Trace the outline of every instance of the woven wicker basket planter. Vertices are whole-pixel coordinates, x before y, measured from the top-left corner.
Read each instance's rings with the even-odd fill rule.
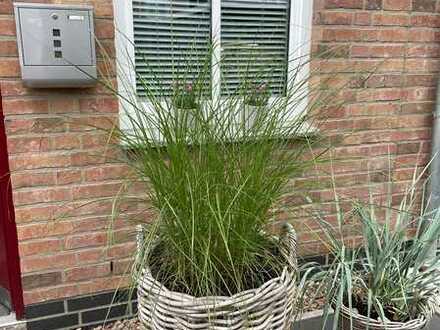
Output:
[[[340,322],[342,330],[367,330],[416,330],[425,328],[427,321],[424,317],[408,321],[403,323],[401,322],[390,322],[384,323],[364,316],[357,313],[354,313],[348,308],[342,305],[341,310],[341,318]],[[351,316],[352,327],[351,328],[350,317]]]
[[[281,330],[290,329],[293,323],[296,286],[295,282],[297,269],[296,254],[296,236],[291,226],[286,226],[285,232],[279,239],[279,248],[286,261],[286,265],[281,275],[270,280],[258,288],[244,291],[233,296],[213,296],[196,298],[192,296],[169,290],[160,283],[154,279],[148,267],[144,268],[143,274],[138,283],[138,314],[139,318],[146,329],[159,330],[191,330],[196,329],[235,330],[242,329],[265,330]],[[139,230],[138,242],[142,242],[142,230]]]

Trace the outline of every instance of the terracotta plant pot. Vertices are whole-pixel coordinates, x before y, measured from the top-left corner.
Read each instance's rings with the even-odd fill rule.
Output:
[[[296,259],[296,236],[291,226],[286,226],[285,233],[278,239],[280,251],[285,259],[286,264],[281,275],[268,281],[258,288],[241,292],[232,296],[221,296],[195,297],[182,293],[170,291],[153,277],[148,266],[143,269],[143,273],[138,282],[138,315],[142,323],[147,329],[158,330],[188,330],[193,329],[206,330],[211,329],[222,330],[261,329],[282,330],[291,329],[295,314],[295,301],[297,264]],[[141,227],[138,231],[138,244],[142,244],[144,235]]]

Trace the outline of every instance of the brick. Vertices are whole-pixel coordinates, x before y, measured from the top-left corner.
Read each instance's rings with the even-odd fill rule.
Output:
[[[397,146],[397,154],[410,154],[417,153],[420,151],[421,147],[421,143],[419,142],[406,142],[402,143],[398,143]]]
[[[359,13],[355,13],[354,24],[357,25],[370,25],[371,23],[371,14],[367,12],[357,12]]]
[[[402,85],[402,78],[400,74],[379,74],[375,75],[371,75],[365,82],[364,87],[374,88],[395,87],[401,87]]]
[[[417,15],[412,15],[411,18],[411,26],[414,27],[427,27],[436,28],[440,27],[440,18],[438,15],[426,14],[419,14]]]
[[[55,188],[50,188],[43,189],[23,190],[16,190],[13,192],[15,204],[18,205],[24,205],[41,203],[48,202],[53,202],[68,201],[72,199],[72,192],[70,188]]]
[[[4,15],[5,14],[11,14],[13,11],[13,6],[11,1],[7,0],[0,0],[0,14]]]
[[[95,33],[97,38],[100,39],[112,39],[114,36],[114,32],[115,30],[113,21],[108,19],[96,19],[95,22]]]
[[[113,244],[118,244],[132,242],[135,240],[135,230],[132,228],[125,228],[121,229],[116,229],[113,231],[111,239]]]
[[[69,203],[69,207],[64,211],[68,213],[73,213],[77,216],[93,216],[97,215],[99,216],[106,215],[110,215],[112,211],[113,203],[111,200],[106,199],[106,200],[99,199],[94,201],[87,200],[89,201],[79,201],[75,203]]]
[[[345,29],[339,28],[341,29],[327,29],[323,31],[323,35],[322,40],[327,41],[345,41],[343,42],[362,40],[361,36],[362,32],[358,30],[354,29]]]
[[[80,233],[94,231],[106,230],[110,224],[109,223],[110,219],[106,216],[103,216],[99,217],[92,217],[76,219],[72,222],[73,228],[72,234],[73,233]]]
[[[133,263],[133,259],[126,259],[124,260],[116,260],[113,264],[113,271],[112,273],[116,275],[125,275],[129,274],[132,268]]]
[[[4,18],[0,18],[0,35],[3,36],[11,36],[11,37],[16,35],[16,31],[14,19],[7,17]],[[2,8],[1,3],[0,5],[0,11]]]
[[[367,89],[359,92],[357,96],[358,101],[391,101],[400,100],[402,96],[402,92],[398,89]]]
[[[95,1],[94,4],[94,10],[96,17],[101,17],[99,18],[106,17],[112,17],[113,15],[113,7],[111,3],[107,1],[103,0],[104,1]]]
[[[68,284],[70,285],[65,285],[45,288],[41,288],[29,291],[25,291],[23,296],[25,305],[27,305],[39,302],[59,299],[59,298],[79,295],[81,293],[77,284]],[[36,329],[41,329],[40,327]]]
[[[71,155],[72,165],[74,166],[78,166],[95,165],[107,163],[115,162],[114,155],[109,152],[105,147],[100,149],[95,149],[91,151],[77,152]]]
[[[325,12],[320,15],[320,24],[339,25],[348,25],[352,24],[354,15],[350,12]]]
[[[129,172],[129,168],[127,166],[120,164],[113,165],[103,166],[91,168],[85,170],[85,181],[98,181],[113,180],[117,179],[126,178]]]
[[[11,81],[7,80],[9,81],[2,81],[1,80],[0,85],[2,92],[3,97],[9,96],[18,96],[27,95],[28,91],[23,85],[20,81]]]
[[[107,233],[105,232],[99,232],[95,233],[90,233],[87,235],[83,235],[71,236],[66,238],[65,247],[67,249],[75,249],[79,248],[99,246],[103,246],[106,244],[107,240]]]
[[[362,115],[367,116],[374,116],[387,114],[390,115],[399,113],[400,107],[398,104],[388,103],[374,103],[372,104],[357,104],[351,105],[348,109],[348,113],[352,116],[358,116]]]
[[[363,1],[361,0],[326,0],[325,3],[325,8],[332,9],[338,8],[351,9],[362,9],[363,5]]]
[[[79,267],[71,269],[67,269],[65,272],[65,276],[66,282],[75,282],[79,281],[88,280],[92,278],[97,278],[104,277],[110,274],[110,263],[105,263],[105,264],[85,266],[86,267]]]
[[[3,57],[5,58],[0,58],[0,77],[5,78],[18,78],[20,75],[20,69],[18,59],[12,58],[7,58]]]
[[[118,113],[119,109],[119,104],[117,99],[113,97],[109,98],[110,97],[95,97],[93,98],[80,99],[79,103],[80,105],[80,111],[86,113]]]
[[[407,167],[422,166],[426,165],[430,158],[430,154],[422,154],[418,153],[420,154],[402,155],[398,155],[395,159],[395,166],[398,167]]]
[[[19,134],[26,134],[33,133],[37,134],[50,133],[58,133],[65,132],[67,129],[66,118],[44,118],[22,119],[15,119],[13,120],[6,118],[5,122],[6,130],[8,136]]]
[[[418,73],[422,72],[426,73],[427,72],[438,72],[440,69],[440,61],[432,59],[423,59],[419,58],[415,59],[409,58],[406,62],[406,66],[407,72],[412,73],[418,72]]]
[[[52,137],[50,140],[51,148],[53,150],[66,150],[79,149],[81,146],[81,140],[79,136],[77,135],[69,135],[65,134],[61,136]]]
[[[12,182],[14,189],[26,187],[30,187],[49,186],[55,185],[56,182],[54,174],[51,172],[37,172],[31,171],[33,172],[16,172],[12,173]]]
[[[94,309],[98,306],[103,306],[115,304],[125,302],[129,300],[129,293],[126,291],[119,290],[116,292],[107,292],[98,294],[91,296],[74,298],[67,301],[67,306],[69,311],[77,311]]]
[[[43,99],[33,100],[27,100],[7,99],[3,101],[3,109],[5,115],[20,114],[48,114],[48,101]]]
[[[411,29],[408,34],[408,40],[412,42],[436,42],[440,41],[440,32],[438,31],[426,28],[420,28],[416,29]]]
[[[0,42],[0,56],[9,57],[11,57],[18,56],[17,43],[15,40],[4,40]]]
[[[119,191],[121,187],[121,183],[100,183],[96,184],[91,184],[79,186],[73,188],[73,198],[76,199],[94,198],[101,197],[113,196]]]
[[[412,4],[413,8],[414,11],[429,12],[434,12],[436,8],[436,0],[412,0]]]
[[[121,317],[127,314],[128,308],[129,307],[126,304],[122,305],[117,305],[92,311],[86,311],[82,313],[82,318],[84,322],[96,322],[107,318],[112,318]]]
[[[400,10],[406,11],[407,10],[411,10],[412,6],[411,0],[383,0],[383,9],[386,10],[397,10],[401,11]]]
[[[372,16],[372,24],[374,25],[385,26],[408,26],[410,22],[410,16],[407,14],[397,14],[381,13],[377,13]]]
[[[71,232],[73,227],[70,222],[62,221],[58,220],[53,222],[45,223],[38,223],[22,225],[18,226],[17,229],[19,240],[23,240],[36,239],[48,237],[53,236],[58,236],[67,234]]]
[[[106,61],[107,60],[116,58],[116,50],[114,41],[110,39],[106,39],[101,41],[99,46],[96,51],[97,51],[97,59],[100,60]]]
[[[26,242],[20,242],[19,248],[20,256],[42,255],[45,254],[52,254],[60,251],[62,247],[62,241],[58,238],[46,239],[41,240]]]
[[[435,106],[433,102],[415,102],[413,103],[406,103],[402,104],[401,114],[425,113],[431,113],[433,110]]]
[[[413,128],[426,127],[430,128],[432,125],[432,114],[417,114],[415,115],[407,116],[399,120],[399,126],[397,127],[404,128]]]
[[[129,242],[131,243],[126,243],[118,245],[112,245],[109,249],[107,253],[108,257],[114,259],[130,257],[134,256],[134,255],[136,248],[136,243],[134,242]]]
[[[70,130],[75,132],[79,132],[95,130],[100,130],[108,132],[115,127],[118,123],[118,116],[91,116],[76,118],[72,118],[70,121]]]
[[[31,275],[27,275],[22,278],[23,290],[30,290],[38,288],[48,287],[57,285],[62,283],[62,276],[61,272],[48,272],[50,273],[35,274]]]
[[[365,7],[365,9],[370,10],[378,10],[382,9],[382,0],[366,0]]]
[[[27,206],[16,206],[15,211],[15,216],[17,224],[28,223],[35,221],[35,222],[53,220],[57,213],[57,211],[61,208],[57,205],[29,205]]]
[[[74,113],[79,111],[79,102],[77,98],[67,98],[65,97],[61,98],[50,99],[49,104],[50,112],[53,113]]]
[[[110,147],[110,144],[111,140],[109,134],[110,133],[96,132],[88,132],[90,133],[85,133],[81,135],[82,147],[84,149],[93,149],[105,147]]]
[[[411,40],[411,34],[406,30],[398,29],[394,28],[392,29],[388,29],[384,30],[380,30],[378,39],[381,41],[394,42],[404,42],[408,40],[410,38]]]
[[[61,314],[65,312],[64,303],[61,301],[57,301],[53,302],[44,303],[29,305],[25,307],[25,315],[27,319],[37,318],[45,316],[57,314]]]
[[[350,52],[350,46],[346,45],[342,45],[334,46],[326,44],[318,44],[316,50],[313,55],[320,58],[346,58],[349,56]]]
[[[94,264],[102,262],[105,260],[105,256],[106,250],[101,247],[97,248],[88,248],[84,250],[78,251],[77,252],[77,256],[78,260],[80,260],[82,265],[90,264]]]
[[[69,184],[78,183],[82,181],[82,174],[80,170],[77,170],[74,169],[70,170],[61,170],[56,172],[56,183],[59,185],[65,185]]]
[[[408,45],[406,52],[408,57],[440,57],[440,46],[438,45],[413,44],[409,46]]]
[[[410,102],[423,101],[427,101],[431,100],[435,98],[436,90],[435,88],[431,87],[416,87],[414,88],[409,88],[404,90],[402,95],[405,101]]]
[[[54,317],[31,321],[27,323],[27,329],[30,330],[46,329],[50,330],[51,329],[72,328],[76,328],[79,323],[79,314],[65,314],[65,315]]]
[[[351,53],[352,57],[376,58],[395,57],[402,57],[405,53],[405,47],[402,45],[393,45],[390,44],[386,45],[353,45],[351,49]]]
[[[50,142],[49,138],[45,137],[32,137],[28,138],[24,137],[17,138],[8,138],[8,151],[10,155],[29,152],[42,152],[50,150]]]
[[[21,258],[21,268],[24,273],[42,271],[47,270],[58,269],[62,269],[68,267],[72,267],[76,265],[77,261],[75,253],[59,253],[61,254],[42,256]]]

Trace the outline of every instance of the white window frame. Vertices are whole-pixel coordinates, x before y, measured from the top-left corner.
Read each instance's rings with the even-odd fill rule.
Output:
[[[113,0],[114,9],[116,62],[118,93],[130,100],[136,90],[136,76],[134,62],[135,56],[133,21],[133,9],[131,0]],[[290,0],[289,38],[288,45],[288,72],[287,81],[293,84],[293,79],[292,75],[296,68],[301,64],[301,69],[296,74],[299,81],[308,77],[310,70],[309,66],[313,9],[313,0]],[[211,30],[212,40],[216,46],[213,53],[213,63],[218,63],[221,56],[221,0],[211,0]],[[214,64],[212,68],[212,79],[214,88],[212,92],[213,99],[216,100],[221,95],[220,86],[220,68],[218,64]],[[126,127],[126,123],[122,118],[124,113],[130,109],[130,103],[120,98],[120,104],[119,108],[120,118],[120,124],[122,129],[131,129],[131,127]],[[307,106],[308,102],[308,98],[304,97],[302,105],[297,105],[291,112],[292,118],[300,114]],[[141,106],[148,108],[147,102],[138,99],[138,102],[142,102]],[[131,58],[133,63],[129,63]]]

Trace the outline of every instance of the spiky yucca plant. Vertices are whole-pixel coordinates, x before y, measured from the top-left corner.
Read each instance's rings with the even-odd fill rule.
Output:
[[[437,312],[440,305],[440,256],[432,253],[440,234],[440,210],[424,211],[422,202],[422,211],[418,213],[422,177],[425,171],[419,176],[415,176],[398,207],[392,207],[392,183],[388,191],[385,205],[378,205],[371,195],[369,203],[354,201],[352,210],[348,213],[342,210],[338,196],[336,198],[339,224],[337,228],[333,228],[318,215],[319,222],[325,234],[324,242],[328,245],[333,260],[329,267],[315,275],[315,280],[320,280],[326,292],[327,303],[324,314],[326,322],[333,308],[335,314],[333,328],[337,330],[341,317],[341,310],[344,306],[352,311],[349,323],[353,324],[353,320],[357,314],[385,323],[390,322],[399,322],[403,323],[420,318],[428,320]],[[358,236],[362,236],[362,243],[357,245],[344,238],[342,227],[347,219],[360,225]]]

